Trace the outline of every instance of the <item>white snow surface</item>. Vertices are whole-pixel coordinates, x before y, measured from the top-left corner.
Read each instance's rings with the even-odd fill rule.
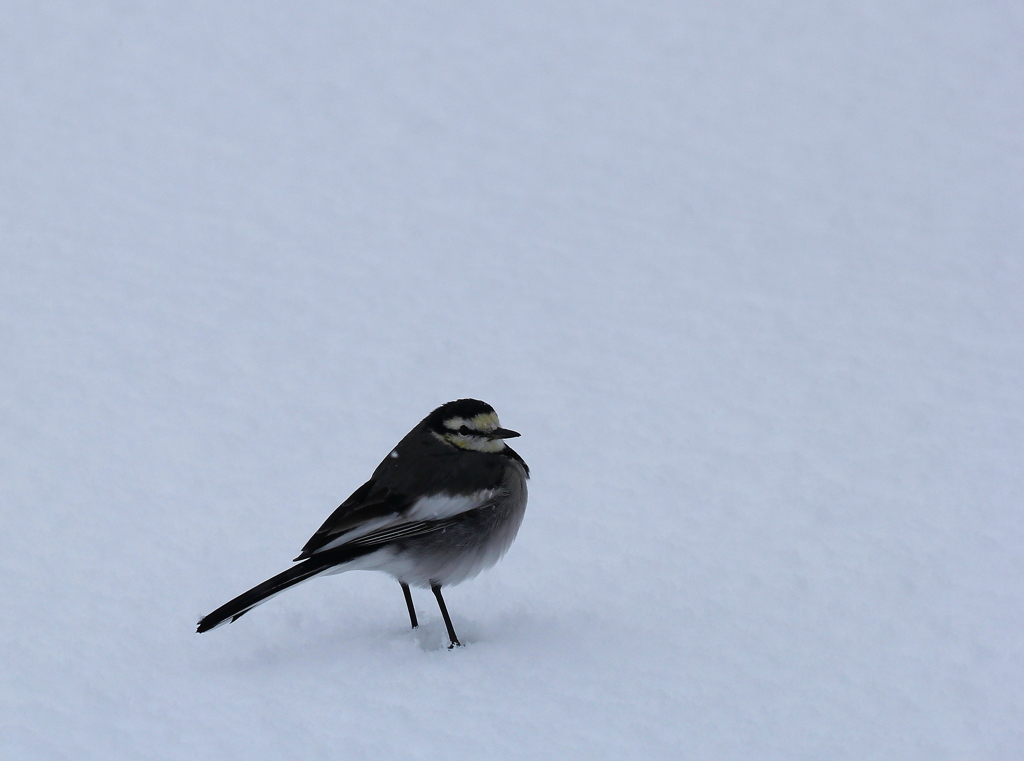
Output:
[[[33,759],[1018,759],[1024,756],[1024,8],[1019,2],[515,2],[6,2],[0,39],[0,758]],[[497,567],[445,595],[466,648],[449,652],[432,595],[416,593],[422,628],[411,632],[399,586],[379,572],[315,579],[209,635],[193,633],[198,617],[287,566],[309,536],[415,423],[441,402],[468,395],[492,403],[533,471],[529,509],[515,546]]]

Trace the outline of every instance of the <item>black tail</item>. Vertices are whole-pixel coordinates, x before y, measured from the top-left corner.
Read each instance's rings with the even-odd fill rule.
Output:
[[[292,586],[312,578],[340,564],[366,553],[365,549],[361,552],[348,551],[341,553],[336,550],[319,554],[269,579],[228,602],[198,621],[197,632],[203,633],[223,624],[233,622],[253,608]]]

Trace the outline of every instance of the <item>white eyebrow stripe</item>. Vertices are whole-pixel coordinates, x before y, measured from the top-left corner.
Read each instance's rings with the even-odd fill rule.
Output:
[[[440,494],[422,497],[416,501],[405,515],[410,520],[438,520],[454,516],[483,506],[495,496],[498,490],[493,489],[479,491],[469,495],[454,495]]]

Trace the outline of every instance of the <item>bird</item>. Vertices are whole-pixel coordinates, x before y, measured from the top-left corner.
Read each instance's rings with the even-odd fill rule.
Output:
[[[231,622],[287,589],[315,577],[353,570],[380,570],[393,576],[401,586],[413,630],[419,627],[410,586],[432,590],[447,629],[450,649],[461,646],[442,595],[442,588],[458,584],[493,566],[510,549],[525,515],[529,465],[505,441],[521,434],[501,427],[495,410],[485,402],[467,398],[444,403],[424,418],[384,457],[367,482],[354,491],[324,522],[302,548],[295,565],[238,596],[199,620],[196,632],[202,633]]]

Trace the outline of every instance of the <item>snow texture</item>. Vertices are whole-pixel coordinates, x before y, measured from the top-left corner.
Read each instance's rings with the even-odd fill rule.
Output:
[[[1019,2],[534,2],[5,2],[0,30],[0,757],[7,759],[831,759],[1020,759],[1024,754],[1024,12]],[[411,633],[399,585],[382,574],[361,572],[312,581],[206,636],[193,633],[197,617],[287,566],[308,537],[420,418],[441,402],[466,395],[493,403],[535,474],[519,540],[499,566],[445,595],[466,648],[450,652],[432,595],[416,594],[422,629]]]

